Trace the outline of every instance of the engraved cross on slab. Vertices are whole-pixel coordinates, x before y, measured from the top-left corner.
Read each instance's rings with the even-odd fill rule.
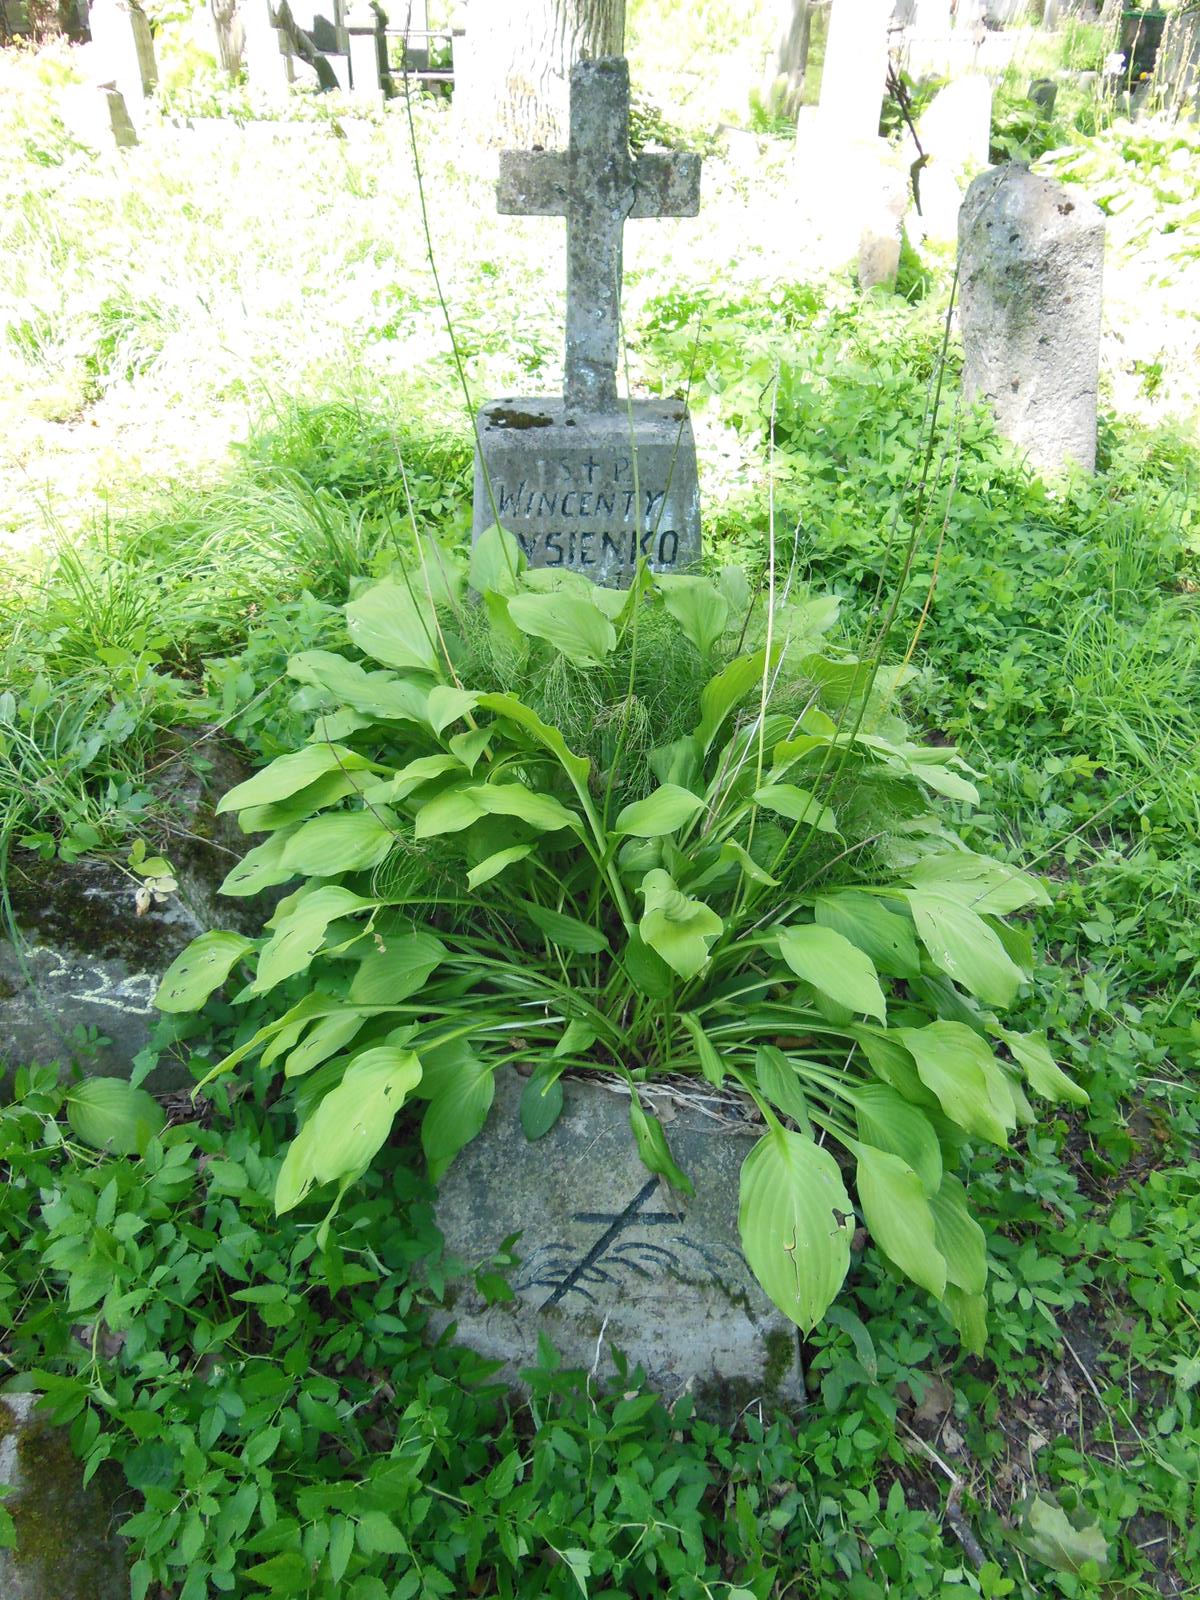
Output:
[[[567,411],[597,413],[615,410],[623,227],[626,219],[698,215],[700,196],[700,158],[688,152],[629,153],[629,72],[624,57],[579,62],[571,72],[569,149],[565,152],[502,152],[497,207],[504,214],[565,216],[567,229],[567,295],[564,399]]]

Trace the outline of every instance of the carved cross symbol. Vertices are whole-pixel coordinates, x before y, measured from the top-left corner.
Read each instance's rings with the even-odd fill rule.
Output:
[[[700,158],[684,152],[630,154],[629,144],[629,63],[621,56],[577,63],[571,72],[569,151],[502,152],[497,197],[498,210],[503,214],[565,216],[567,229],[567,293],[564,401],[568,410],[593,413],[617,410],[616,385],[623,225],[627,217],[694,216],[699,210]]]

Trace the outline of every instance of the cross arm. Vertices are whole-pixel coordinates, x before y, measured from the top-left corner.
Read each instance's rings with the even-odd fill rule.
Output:
[[[544,151],[503,151],[500,156],[499,178],[497,186],[497,210],[503,214],[566,216],[569,181],[569,159],[566,152]]]
[[[633,219],[666,216],[695,216],[699,213],[701,160],[697,154],[686,152],[643,152],[634,161],[635,200],[630,215]]]

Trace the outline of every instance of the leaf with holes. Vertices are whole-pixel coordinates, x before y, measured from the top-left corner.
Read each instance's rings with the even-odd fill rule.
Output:
[[[853,1210],[834,1157],[809,1138],[781,1127],[772,1128],[753,1148],[741,1168],[738,1226],[746,1260],[771,1301],[806,1333],[816,1326],[841,1287],[849,1264],[849,1245],[854,1223]]]
[[[195,1010],[225,981],[238,961],[255,947],[252,941],[232,932],[214,930],[199,936],[174,960],[163,975],[153,1002],[163,1012],[177,1013]]]

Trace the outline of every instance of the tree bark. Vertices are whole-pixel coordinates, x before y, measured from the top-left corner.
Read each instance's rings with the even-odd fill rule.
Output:
[[[809,54],[813,5],[812,0],[783,0],[779,19],[780,29],[779,39],[767,85],[767,101],[771,110],[792,120],[796,119],[802,100]]]
[[[474,0],[469,8],[465,44],[455,65],[455,98],[463,125],[485,142],[511,148],[566,148],[569,141],[569,72],[576,61],[623,53],[625,0]]]

